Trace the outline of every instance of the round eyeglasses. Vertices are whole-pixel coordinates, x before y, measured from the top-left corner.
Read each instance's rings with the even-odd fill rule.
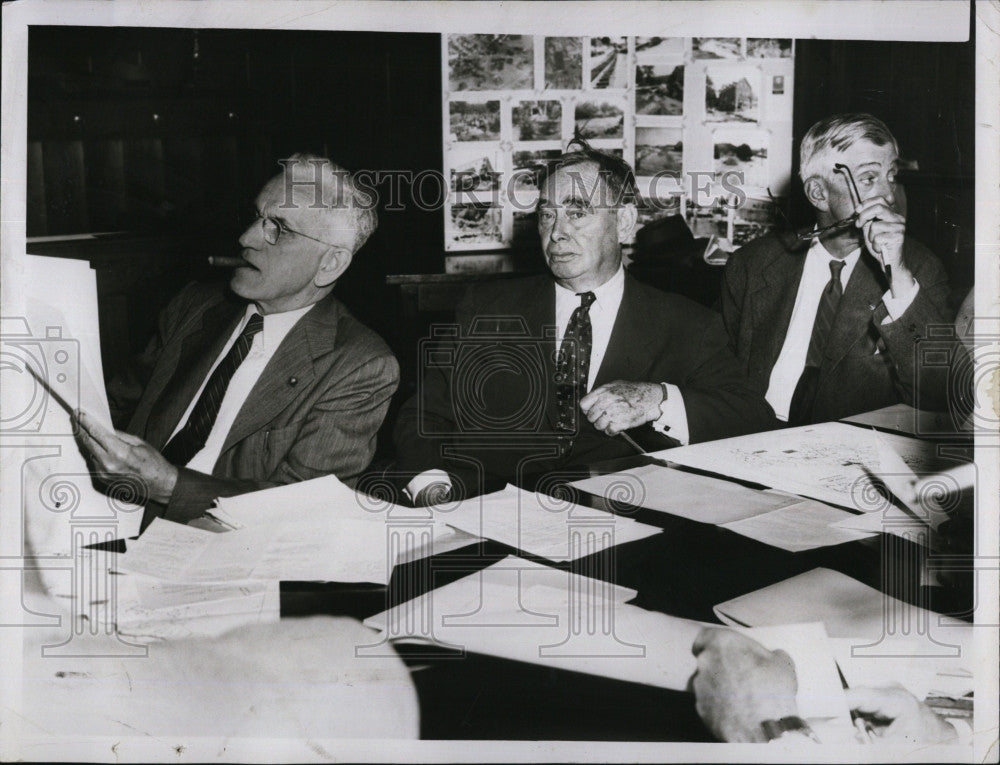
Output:
[[[297,235],[328,246],[336,246],[332,244],[289,227],[277,219],[258,215],[257,220],[261,222],[262,232],[264,238],[266,242],[272,245],[276,244],[280,236],[285,233],[289,233]]]

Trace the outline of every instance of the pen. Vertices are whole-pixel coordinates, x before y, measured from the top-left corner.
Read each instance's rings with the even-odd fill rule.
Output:
[[[637,443],[634,439],[629,436],[626,432],[622,431],[618,435],[624,440],[639,454],[645,454],[646,450]]]
[[[859,742],[867,744],[874,741],[875,732],[874,726],[854,709],[849,709],[849,713]],[[846,690],[849,686],[843,673],[836,661],[835,663],[843,688]]]

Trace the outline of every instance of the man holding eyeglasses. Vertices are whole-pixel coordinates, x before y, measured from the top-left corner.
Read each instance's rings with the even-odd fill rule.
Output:
[[[806,196],[815,211],[818,226],[801,234],[771,233],[744,246],[730,257],[724,273],[721,306],[731,345],[755,388],[763,394],[779,420],[793,426],[825,422],[903,402],[920,408],[941,409],[947,405],[947,365],[922,364],[917,345],[934,327],[951,324],[947,278],[939,261],[928,249],[907,235],[902,189],[897,186],[898,144],[884,123],[868,114],[841,114],[818,121],[804,136],[800,150],[800,171]]]
[[[383,340],[351,316],[330,292],[378,223],[372,199],[354,185],[348,173],[323,157],[296,155],[280,163],[284,171],[268,181],[256,199],[257,218],[241,235],[242,258],[236,259],[228,290],[194,283],[180,293],[161,315],[157,334],[132,369],[107,387],[115,423],[128,423],[123,431],[109,432],[85,413],[79,414],[81,444],[92,459],[94,472],[106,479],[122,475],[141,482],[148,500],[142,528],[158,516],[184,523],[203,514],[213,499],[331,474],[348,481],[365,470],[374,453],[375,438],[398,382],[398,364]]]

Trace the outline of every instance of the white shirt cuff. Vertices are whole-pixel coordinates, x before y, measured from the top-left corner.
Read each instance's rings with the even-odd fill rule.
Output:
[[[909,288],[904,292],[899,292],[895,298],[890,290],[882,296],[882,301],[886,308],[888,315],[883,319],[882,324],[887,324],[899,319],[912,303],[918,293],[920,286],[918,282],[914,280]]]
[[[452,486],[449,475],[446,471],[438,469],[431,469],[414,476],[404,489],[404,492],[412,503],[422,490],[431,485],[437,483],[445,483],[450,489]]]
[[[689,430],[683,398],[680,390],[676,385],[665,383],[667,391],[667,397],[660,405],[661,416],[652,423],[654,430],[663,433],[676,440],[682,445],[687,445],[689,441]]]

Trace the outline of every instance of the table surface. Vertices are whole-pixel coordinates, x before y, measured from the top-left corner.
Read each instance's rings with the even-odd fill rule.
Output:
[[[422,739],[712,741],[694,710],[693,697],[687,693],[474,654],[458,657],[448,652],[397,644],[396,649],[410,667],[420,702]],[[628,510],[629,518],[662,528],[665,532],[599,553],[612,559],[598,563],[593,556],[562,565],[579,572],[611,571],[615,582],[639,592],[631,604],[681,617],[718,624],[712,606],[819,566],[835,569],[882,591],[887,554],[912,561],[924,555],[922,549],[894,537],[887,546],[880,537],[792,554],[714,526],[640,508]],[[396,604],[400,581],[434,581],[436,587],[467,575],[517,551],[489,540],[406,565],[425,569],[417,574],[397,566],[388,587],[282,582],[281,605],[283,619],[317,614],[348,615],[363,619]],[[924,588],[896,577],[890,595],[914,604],[957,615],[969,610],[972,589]],[[650,463],[649,457],[637,456],[589,467],[594,475]],[[582,503],[604,508],[601,499],[581,493]]]

